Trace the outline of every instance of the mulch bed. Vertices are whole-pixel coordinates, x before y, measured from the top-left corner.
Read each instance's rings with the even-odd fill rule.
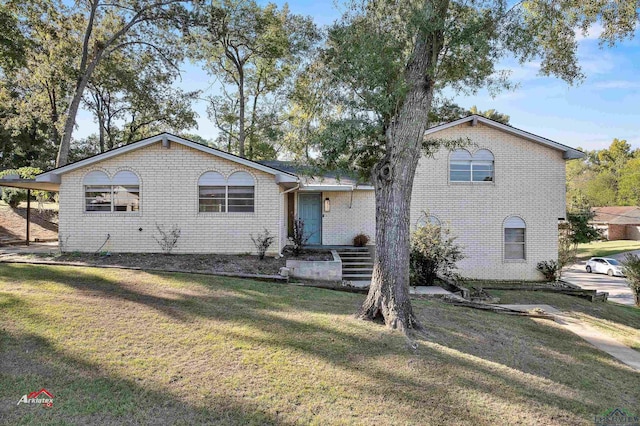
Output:
[[[287,258],[302,260],[333,260],[330,252],[313,252],[305,252],[297,258],[290,255],[281,258],[267,257],[261,260],[255,255],[186,254],[167,255],[154,253],[122,253],[102,254],[80,253],[76,252],[57,254],[18,254],[3,256],[3,261],[38,259],[49,260],[57,262],[82,263],[92,266],[112,266],[131,267],[145,269],[174,271],[178,270],[216,273],[214,272],[275,275],[279,273],[280,268],[285,266]]]

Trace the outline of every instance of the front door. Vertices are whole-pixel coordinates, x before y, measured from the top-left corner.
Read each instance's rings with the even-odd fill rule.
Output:
[[[305,237],[308,237],[307,244],[312,245],[320,245],[322,241],[322,196],[320,193],[298,193],[298,205],[299,209],[298,216],[304,223],[304,233]]]

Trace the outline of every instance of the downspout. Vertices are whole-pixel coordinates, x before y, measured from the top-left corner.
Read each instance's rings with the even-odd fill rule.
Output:
[[[300,184],[297,184],[296,186],[292,188],[282,192],[281,195],[284,195],[296,190],[297,190],[300,188]],[[279,249],[278,254],[280,258],[283,257],[282,251],[284,247],[282,247],[281,238],[278,239]],[[286,200],[283,201],[286,203]],[[282,229],[279,230],[282,232]]]

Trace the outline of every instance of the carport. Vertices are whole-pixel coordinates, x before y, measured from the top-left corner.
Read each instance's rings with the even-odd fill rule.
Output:
[[[58,192],[59,190],[60,184],[55,182],[47,182],[37,181],[34,179],[23,179],[16,175],[8,175],[0,179],[0,187],[6,187],[23,189],[27,190],[26,230],[26,235],[25,242],[27,246],[30,244],[30,222],[31,200],[31,190],[39,190],[51,192]]]

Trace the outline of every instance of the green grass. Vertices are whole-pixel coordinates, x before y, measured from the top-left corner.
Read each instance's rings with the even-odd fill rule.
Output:
[[[587,244],[582,244],[578,245],[577,256],[581,259],[586,259],[592,257],[604,257],[628,251],[636,250],[640,250],[640,241],[630,240],[616,240],[614,241],[600,241]]]
[[[452,306],[436,301],[414,300],[414,310],[429,332],[415,347],[402,335],[374,323],[356,320],[353,315],[365,296],[326,290],[188,274],[159,274],[109,269],[0,264],[0,421],[9,424],[374,424],[513,424],[540,425],[592,424],[592,416],[618,406],[634,411],[640,406],[639,374],[550,321],[509,316]],[[640,327],[640,311],[614,306],[588,315],[632,328]],[[44,387],[55,395],[53,409],[15,404],[22,395]],[[570,308],[584,302],[560,295],[555,304]]]

